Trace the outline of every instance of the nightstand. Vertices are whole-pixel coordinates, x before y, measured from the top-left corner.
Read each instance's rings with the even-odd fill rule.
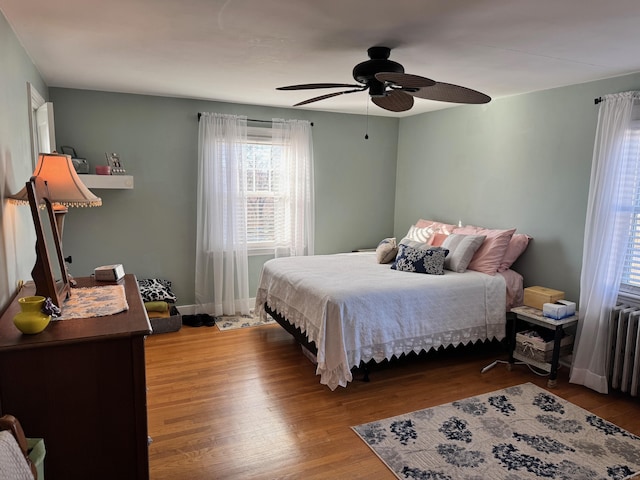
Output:
[[[513,320],[509,334],[509,368],[512,366],[516,359],[550,373],[547,385],[550,389],[557,385],[557,372],[560,361],[561,343],[564,333],[565,328],[577,325],[578,321],[578,317],[577,313],[573,316],[558,320],[543,316],[543,311],[526,306],[512,308],[511,311],[516,316]],[[516,352],[516,343],[517,327],[518,321],[523,321],[555,332],[553,342],[553,350],[550,362],[537,360],[520,352]]]

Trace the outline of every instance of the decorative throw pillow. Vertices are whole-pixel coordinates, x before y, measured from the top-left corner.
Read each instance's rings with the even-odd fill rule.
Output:
[[[481,235],[450,234],[443,242],[442,247],[449,250],[449,255],[445,258],[444,268],[456,272],[461,273],[465,272],[473,256],[485,240],[487,236]]]
[[[389,263],[393,261],[397,255],[398,249],[396,242],[396,238],[386,238],[380,242],[376,249],[376,258],[379,264],[384,264]]]
[[[401,271],[439,275],[444,275],[444,263],[448,250],[438,247],[430,247],[426,249],[417,249],[401,243],[399,249],[397,257],[391,268]]]
[[[138,281],[138,284],[141,296],[144,302],[161,301],[172,303],[176,302],[177,298],[171,290],[171,281],[160,279],[143,279]]]
[[[431,237],[435,232],[431,227],[420,228],[414,225],[412,225],[407,233],[406,238],[418,242],[427,243]]]
[[[440,233],[435,233],[431,238],[428,243],[432,246],[441,246],[446,239],[449,235],[450,234]]]
[[[407,237],[404,237],[399,243],[417,249],[425,249],[429,248],[430,245],[428,243],[412,240]]]
[[[509,269],[512,265],[526,249],[532,237],[525,234],[514,234],[511,239],[507,247],[506,251],[498,269],[498,272],[503,272]]]
[[[417,224],[411,226],[406,236],[409,239],[429,244],[433,244],[433,239],[435,235],[440,234],[449,235],[455,226],[439,222],[430,221],[421,219]]]
[[[443,222],[421,219],[414,225],[419,228],[430,227],[437,233],[442,233],[446,235],[451,234],[456,227],[456,225],[443,223]]]
[[[491,275],[495,275],[504,256],[508,245],[516,229],[501,230],[497,229],[488,229],[480,227],[469,226],[454,229],[454,233],[465,234],[485,235],[486,239],[474,255],[467,268]]]

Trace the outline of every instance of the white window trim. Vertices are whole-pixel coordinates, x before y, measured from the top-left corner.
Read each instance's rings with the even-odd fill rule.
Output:
[[[255,143],[267,145],[273,145],[271,127],[257,127],[251,126],[247,128],[247,141],[251,143]],[[255,256],[274,255],[278,246],[270,243],[249,242],[247,246],[248,256]]]
[[[32,168],[35,169],[39,153],[50,153],[56,151],[55,131],[53,107],[53,103],[46,102],[44,98],[30,82],[27,82],[27,89],[28,109],[31,147],[32,153]]]
[[[640,306],[640,285],[636,285],[625,283],[621,283],[620,285],[618,297],[619,301],[630,304]],[[640,121],[637,117],[640,113],[640,106],[635,105],[633,115],[635,118],[629,123],[628,130],[640,131]],[[629,208],[635,211],[638,207],[634,205]],[[640,186],[636,186],[636,192],[640,187]],[[625,249],[625,258],[628,251]],[[640,158],[636,161],[640,162]],[[625,263],[625,269],[626,267],[626,261]]]

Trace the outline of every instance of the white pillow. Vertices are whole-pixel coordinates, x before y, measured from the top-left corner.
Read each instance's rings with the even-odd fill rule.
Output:
[[[416,226],[417,225],[412,225],[409,230],[405,238],[418,242],[427,243],[430,239],[436,232],[434,228],[430,226],[421,228]]]
[[[415,249],[427,249],[431,247],[432,246],[427,243],[413,240],[407,237],[404,237],[399,243],[400,246],[400,244],[408,246]]]
[[[474,235],[452,234],[446,238],[442,244],[442,248],[450,250],[445,260],[444,268],[456,272],[461,273],[465,272],[474,254],[480,247],[486,238],[484,235]]]

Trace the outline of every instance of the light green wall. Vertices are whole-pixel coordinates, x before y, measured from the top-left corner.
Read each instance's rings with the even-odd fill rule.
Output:
[[[181,304],[193,303],[195,228],[195,183],[198,110],[242,114],[263,119],[278,117],[313,120],[316,169],[316,252],[323,254],[376,245],[380,239],[393,233],[400,238],[418,217],[498,228],[514,227],[535,237],[528,250],[514,268],[524,274],[526,286],[536,284],[565,290],[567,298],[578,299],[586,205],[597,110],[592,100],[601,95],[640,88],[640,74],[610,79],[497,100],[485,106],[463,106],[401,119],[369,118],[369,140],[363,140],[366,118],[359,116],[168,98],[52,88],[50,92],[5,20],[0,14],[0,174],[2,199],[18,190],[31,173],[26,87],[27,80],[55,103],[57,145],[71,145],[95,167],[109,150],[120,153],[127,171],[135,176],[135,190],[96,190],[105,203],[98,209],[72,209],[67,217],[64,235],[65,253],[75,257],[70,271],[77,276],[88,275],[96,265],[120,262],[140,277],[162,276],[173,281]],[[1,208],[0,262],[0,306],[6,303],[18,279],[28,280],[35,256],[33,229],[27,209],[10,206],[4,199]],[[265,257],[253,257],[251,263],[252,293]]]
[[[392,234],[393,226],[398,119],[375,117],[369,118],[369,140],[364,139],[366,120],[364,116],[327,113],[171,98],[52,88],[50,92],[54,104],[57,144],[74,146],[80,156],[88,158],[92,172],[97,164],[104,164],[106,151],[119,153],[127,173],[134,175],[134,190],[93,190],[103,201],[103,207],[91,209],[71,209],[66,217],[63,242],[65,255],[72,255],[71,273],[76,276],[89,275],[97,265],[119,263],[140,278],[159,277],[172,280],[179,304],[192,304],[194,300],[198,112],[236,113],[259,119],[284,118],[306,119],[313,122],[316,201],[316,254],[350,251],[355,248],[375,246],[383,238]],[[267,257],[250,257],[250,292],[254,295],[262,263]]]
[[[19,207],[8,204],[6,197],[15,193],[23,187],[33,171],[30,143],[27,86],[27,82],[31,83],[46,100],[48,96],[47,87],[2,14],[0,13],[0,196],[2,203],[0,210],[0,311],[14,293],[19,279],[30,280],[30,272],[35,262],[35,233],[28,207]]]
[[[513,228],[534,238],[525,254],[513,268],[524,275],[525,286],[540,285],[565,291],[567,298],[578,301],[584,230],[594,138],[598,111],[593,99],[605,94],[640,88],[640,75],[633,75],[495,100],[485,106],[463,106],[402,119],[400,124],[394,234],[401,237],[418,218],[431,219],[496,228]]]

